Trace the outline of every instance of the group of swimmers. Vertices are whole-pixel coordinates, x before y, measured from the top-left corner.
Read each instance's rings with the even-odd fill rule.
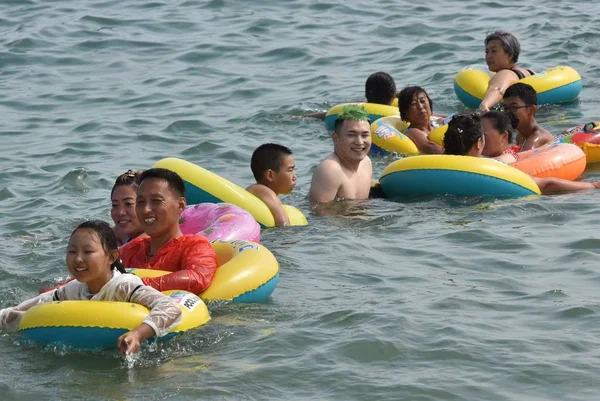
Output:
[[[143,171],[128,171],[117,178],[111,192],[111,216],[115,224],[112,229],[107,223],[95,220],[82,223],[71,233],[65,262],[74,279],[13,307],[0,310],[0,333],[17,330],[22,314],[36,304],[60,300],[97,300],[135,302],[147,307],[152,311],[139,326],[118,338],[117,347],[125,354],[137,352],[141,343],[152,336],[163,336],[181,321],[181,312],[176,301],[160,293],[167,290],[186,290],[198,295],[210,285],[218,265],[216,254],[209,242],[201,236],[183,235],[179,227],[179,218],[186,206],[184,180],[174,172],[159,167]],[[516,142],[521,152],[552,142],[553,136],[535,121],[537,102],[535,90],[531,86],[514,82],[534,72],[516,66],[520,49],[518,40],[509,33],[498,31],[485,38],[486,61],[491,71],[496,72],[477,112],[451,116],[433,115],[431,98],[424,89],[417,86],[408,87],[397,93],[394,81],[388,73],[380,72],[371,75],[365,85],[367,102],[391,105],[397,96],[400,117],[411,124],[405,134],[413,140],[422,153],[439,153],[477,157],[490,157],[509,164],[519,159],[513,145],[514,128],[518,131]],[[371,145],[371,132],[367,112],[359,105],[347,105],[337,118],[332,136],[334,150],[317,166],[312,178],[308,195],[311,204],[328,203],[338,199],[368,199],[372,185],[372,165],[368,155]],[[291,150],[283,145],[268,143],[258,147],[252,155],[250,166],[256,182],[246,189],[262,200],[272,212],[277,226],[290,224],[278,195],[290,194],[296,184],[295,163]],[[573,182],[551,178],[534,178],[543,193],[574,191],[600,187],[600,183]],[[156,278],[142,278],[126,273],[125,267],[164,270],[172,273]],[[443,147],[429,141],[428,136],[435,126],[448,122]],[[504,99],[504,112],[488,110]],[[311,117],[324,117],[326,113],[314,113]]]

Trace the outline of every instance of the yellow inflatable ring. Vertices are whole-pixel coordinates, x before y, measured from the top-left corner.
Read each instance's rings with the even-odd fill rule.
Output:
[[[236,240],[230,241],[212,240],[211,244],[216,252],[219,266],[209,287],[198,296],[208,303],[227,301],[238,302],[258,302],[266,300],[274,290],[279,278],[279,264],[271,252],[262,245],[248,241]],[[133,273],[140,277],[157,277],[172,273],[167,271],[144,269],[133,269]]]
[[[419,155],[398,160],[390,164],[383,172],[379,181],[382,190],[388,198],[408,197],[426,195],[486,196],[498,197],[517,197],[540,193],[539,189],[531,177],[515,168],[509,166],[495,160],[468,156],[440,155]]]
[[[178,158],[166,158],[155,163],[153,167],[167,169],[176,172],[184,180],[186,188],[186,199],[189,204],[196,204],[208,202],[213,203],[229,203],[240,207],[251,213],[262,227],[275,227],[275,222],[272,213],[263,201],[243,188],[197,165]],[[290,220],[290,225],[307,225],[307,220],[301,211],[292,206],[284,205],[284,209],[287,213]]]
[[[558,66],[550,69],[522,79],[517,81],[531,85],[537,91],[537,105],[562,103],[574,100],[580,94],[582,87],[581,77],[577,71],[570,67],[566,66]],[[467,67],[456,75],[454,82],[454,89],[456,94],[460,101],[470,108],[478,108],[488,88],[491,77],[489,73],[472,67]]]
[[[406,130],[410,125],[408,122],[404,121],[398,116],[389,116],[378,119],[371,124],[371,132],[372,144],[376,147],[375,151],[380,149],[384,151],[396,153],[409,156],[421,154],[414,142],[404,134]],[[443,141],[445,133],[447,129],[447,124],[432,130],[428,137],[433,142],[443,147]]]
[[[363,106],[368,115],[369,123],[372,123],[379,118],[387,116],[395,116],[399,115],[399,110],[397,106],[386,105],[373,103],[344,103],[333,107],[326,113],[325,122],[326,126],[329,131],[333,131],[335,127],[335,122],[344,107],[351,104],[355,104]]]
[[[53,346],[57,345],[79,350],[92,351],[116,347],[118,337],[140,325],[150,311],[142,305],[132,303],[104,301],[62,301],[39,304],[25,312],[19,326],[19,334],[28,342],[43,346]],[[164,293],[177,300],[182,313],[182,320],[170,333],[159,340],[167,339],[191,329],[201,326],[210,320],[209,312],[204,302],[197,296],[185,291],[168,291]]]

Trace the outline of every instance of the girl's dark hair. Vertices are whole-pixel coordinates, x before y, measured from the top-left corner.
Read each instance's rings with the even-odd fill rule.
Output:
[[[481,116],[482,120],[484,118],[489,120],[494,128],[501,133],[508,132],[508,142],[512,144],[514,131],[515,127],[516,129],[515,122],[518,127],[518,117],[514,116],[512,113],[508,113],[495,110],[487,112]]]
[[[140,178],[143,171],[141,170],[128,170],[128,171],[120,175],[116,180],[111,191],[111,199],[114,192],[117,187],[125,185],[129,185],[133,186],[136,191],[140,183]]]
[[[424,93],[428,100],[431,111],[433,112],[433,104],[431,99],[427,93],[422,87],[416,86],[409,86],[401,90],[398,95],[398,106],[401,118],[404,121],[408,121],[409,110],[414,97],[416,94],[417,96],[421,93]]]
[[[112,229],[108,223],[100,220],[90,220],[79,224],[71,234],[71,236],[80,229],[88,229],[96,232],[104,249],[108,254],[118,250],[117,239]],[[118,258],[111,264],[111,269],[116,269],[122,273],[127,273],[125,268],[120,258]]]
[[[482,136],[483,134],[481,126],[480,117],[472,113],[455,115],[450,121],[444,139],[444,154],[455,155],[466,155]]]

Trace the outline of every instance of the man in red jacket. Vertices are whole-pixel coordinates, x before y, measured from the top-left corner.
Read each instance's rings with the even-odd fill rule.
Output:
[[[160,291],[173,290],[184,290],[197,294],[205,290],[210,284],[217,268],[216,254],[211,245],[204,237],[193,235],[183,235],[179,227],[180,215],[186,206],[184,182],[178,174],[169,170],[154,167],[142,173],[137,194],[136,212],[142,228],[149,237],[137,238],[119,248],[120,256],[125,267],[164,270],[174,272],[164,276],[153,278],[143,278],[143,283]]]

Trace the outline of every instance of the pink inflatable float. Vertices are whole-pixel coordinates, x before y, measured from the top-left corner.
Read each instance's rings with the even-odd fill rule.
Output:
[[[260,240],[260,227],[254,218],[250,213],[239,207],[228,203],[200,203],[202,204],[190,205],[184,210],[180,216],[180,228],[183,234],[197,234],[205,236],[210,240],[218,239],[223,240],[245,240],[258,243]]]

